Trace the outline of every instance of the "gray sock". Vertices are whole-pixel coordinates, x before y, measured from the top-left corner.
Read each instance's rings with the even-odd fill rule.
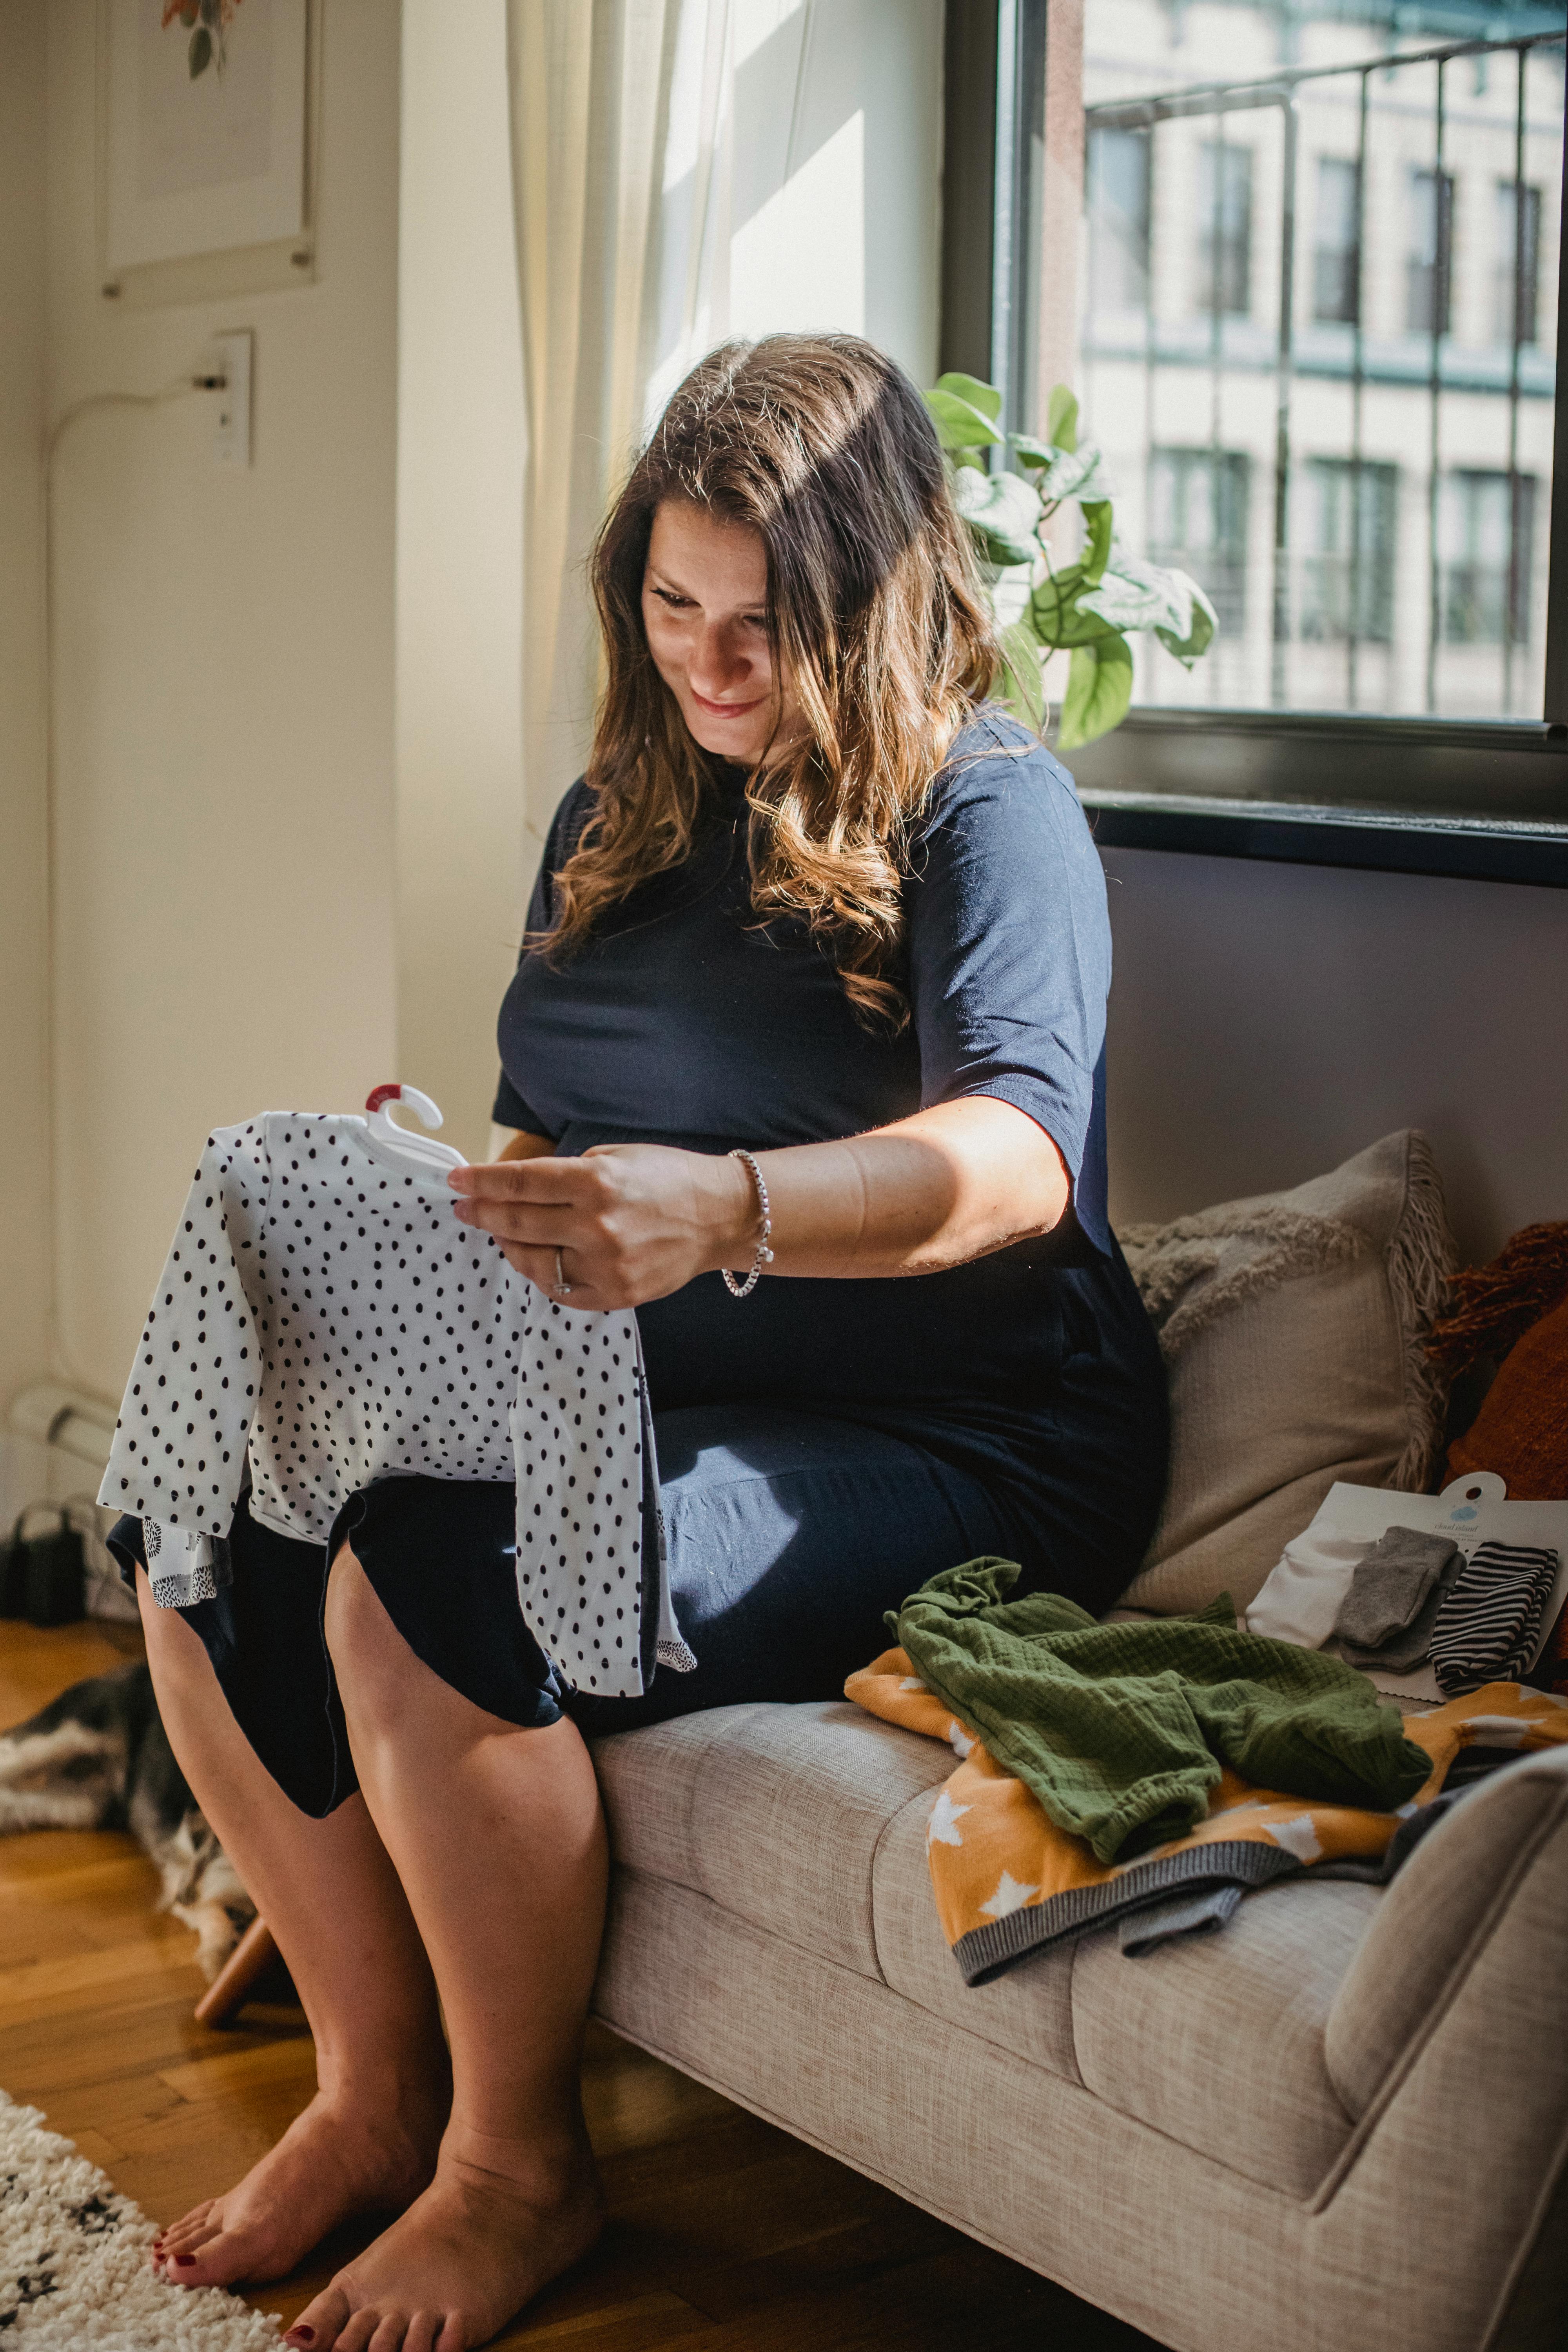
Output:
[[[1347,1663],[1363,1670],[1373,1669],[1390,1674],[1414,1673],[1427,1660],[1437,1613],[1465,1567],[1464,1554],[1446,1538],[1420,1537],[1415,1540],[1441,1547],[1447,1557],[1442,1559],[1422,1601],[1409,1623],[1389,1633],[1380,1643],[1367,1644],[1351,1641],[1339,1633],[1328,1647]],[[1340,1625],[1344,1623],[1345,1611],[1342,1609]]]
[[[1450,1538],[1396,1526],[1389,1528],[1355,1570],[1334,1625],[1335,1637],[1357,1649],[1374,1651],[1412,1625],[1457,1549]]]

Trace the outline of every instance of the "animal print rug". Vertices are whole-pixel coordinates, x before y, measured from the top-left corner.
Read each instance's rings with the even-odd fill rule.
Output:
[[[155,2278],[147,2263],[154,2226],[68,2140],[42,2127],[42,2116],[0,2094],[0,2336],[18,2352],[277,2352],[277,2320],[251,2310],[218,2288],[183,2290]]]

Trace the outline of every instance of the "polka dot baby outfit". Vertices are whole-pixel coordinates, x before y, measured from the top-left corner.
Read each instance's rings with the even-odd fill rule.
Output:
[[[338,1511],[356,1489],[396,1475],[516,1482],[519,1600],[529,1624],[566,1680],[595,1695],[634,1697],[643,1692],[644,1622],[654,1623],[653,1655],[680,1671],[696,1664],[673,1620],[661,1543],[644,1543],[644,1525],[660,1526],[651,1420],[636,1316],[568,1310],[510,1268],[492,1237],[458,1223],[443,1171],[415,1171],[357,1117],[274,1112],[210,1135],[141,1338],[99,1502],[141,1517],[154,1598],[162,1607],[189,1606],[229,1581],[226,1538],[248,1464],[250,1516],[283,1536],[324,1543]]]

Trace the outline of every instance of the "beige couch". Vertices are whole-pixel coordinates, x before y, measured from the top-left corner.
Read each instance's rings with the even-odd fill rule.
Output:
[[[1390,1887],[1287,1882],[1248,1897],[1224,1932],[1127,1958],[1111,1931],[1034,1958],[992,1986],[966,1990],[937,1924],[925,1859],[927,1813],[952,1755],[842,1703],[729,1707],[601,1742],[597,1753],[616,1859],[596,2013],[624,2036],[1182,2352],[1548,2352],[1568,2334],[1568,1754],[1521,1759],[1477,1789],[1432,1830]],[[1203,1356],[1172,1346],[1177,1496],[1188,1522],[1158,1537],[1139,1599],[1184,1608],[1223,1581],[1244,1605],[1276,1554],[1268,1485],[1293,1481],[1292,1526],[1304,1525],[1334,1475],[1406,1483],[1434,1433],[1433,1396],[1414,1349],[1447,1244],[1428,1154],[1407,1136],[1388,1139],[1315,1186],[1140,1236],[1151,1301]],[[1190,1494],[1231,1396],[1263,1481],[1252,1504],[1238,1447],[1223,1466],[1238,1538],[1227,1549]],[[1260,1426],[1259,1365],[1290,1433]],[[1307,1425],[1326,1431],[1317,1462],[1287,1456]],[[1234,1312],[1240,1370],[1226,1380],[1225,1308]],[[1202,1431],[1182,1425],[1196,1393],[1207,1398]]]
[[[610,1924],[595,2009],[616,2032],[1183,2352],[1558,2352],[1568,2295],[1568,1752],[1521,1759],[1479,1787],[1428,1834],[1391,1887],[1287,1882],[1247,1898],[1223,1933],[1128,1959],[1112,1931],[1036,1958],[991,1986],[967,1990],[938,1927],[925,1861],[926,1815],[952,1759],[938,1746],[838,1703],[731,1707],[601,1742],[597,1752],[616,1852]]]

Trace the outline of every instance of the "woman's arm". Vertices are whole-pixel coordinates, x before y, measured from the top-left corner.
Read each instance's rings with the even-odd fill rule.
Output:
[[[858,1138],[757,1153],[771,1200],[774,1274],[821,1278],[909,1276],[952,1266],[1056,1226],[1071,1198],[1068,1171],[1056,1143],[1028,1115],[994,1097],[975,1095],[942,1104]],[[620,1308],[667,1295],[704,1271],[750,1266],[761,1226],[755,1190],[742,1161],[645,1144],[599,1147],[579,1159],[556,1159],[545,1139],[518,1136],[499,1162],[451,1171],[458,1218],[494,1234],[510,1262],[544,1289],[553,1288],[560,1249],[567,1279],[586,1307]]]

